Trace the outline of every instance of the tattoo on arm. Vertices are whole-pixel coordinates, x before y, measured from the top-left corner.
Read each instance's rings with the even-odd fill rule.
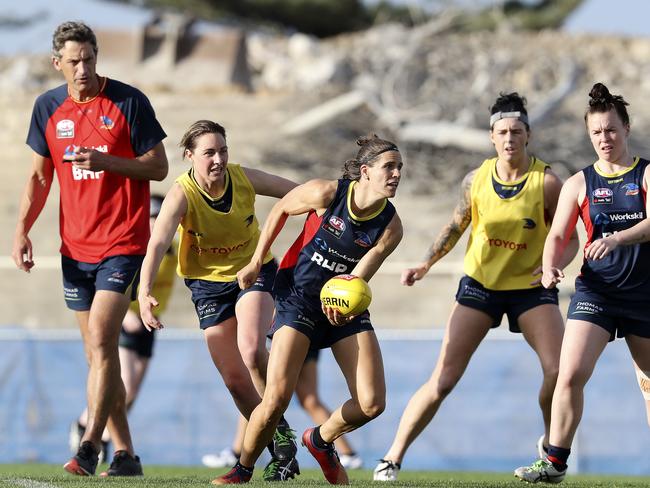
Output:
[[[451,221],[441,230],[434,242],[429,249],[425,257],[430,266],[447,254],[456,244],[471,221],[471,185],[475,171],[471,171],[463,180],[461,190],[460,200],[454,211]]]

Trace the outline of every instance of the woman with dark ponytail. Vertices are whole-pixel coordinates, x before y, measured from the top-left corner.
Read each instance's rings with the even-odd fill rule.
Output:
[[[582,270],[575,283],[576,291],[569,305],[566,329],[562,345],[559,374],[553,398],[548,455],[530,466],[516,469],[514,475],[528,482],[560,482],[565,477],[570,450],[582,413],[584,397],[583,391],[605,346],[617,337],[624,337],[637,367],[638,380],[646,401],[650,400],[650,321],[647,304],[650,291],[650,226],[646,196],[650,176],[648,160],[630,154],[628,148],[630,125],[626,101],[620,96],[611,94],[605,85],[596,82],[589,94],[590,100],[584,118],[590,139],[598,158],[596,162],[569,178],[562,188],[555,217],[544,248],[542,284],[547,288],[554,288],[564,276],[558,264],[570,234],[574,231],[578,218],[582,218],[587,234]]]
[[[274,285],[276,313],[270,334],[273,338],[267,375],[266,387],[261,404],[253,411],[246,430],[240,460],[231,471],[214,480],[214,484],[246,483],[251,479],[254,463],[271,439],[275,427],[288,405],[296,386],[302,365],[309,350],[331,348],[349,386],[350,398],[332,413],[324,423],[303,433],[302,442],[319,463],[327,480],[333,484],[348,484],[348,478],[332,443],[341,435],[356,429],[379,415],[385,408],[385,383],[380,348],[367,311],[355,317],[345,318],[334,308],[322,306],[319,297],[323,284],[337,274],[353,274],[369,281],[402,238],[402,225],[393,205],[387,200],[395,196],[401,175],[402,163],[400,152],[394,143],[372,136],[357,139],[359,149],[356,158],[345,162],[342,179],[336,180],[312,180],[293,189],[273,207],[263,227],[256,249],[249,265],[239,271],[237,278],[242,289],[250,287],[260,271],[264,258],[289,216],[307,214],[304,230],[281,262]]]
[[[544,289],[537,278],[540,273],[543,247],[556,208],[561,182],[546,163],[529,153],[528,146],[530,131],[525,98],[515,92],[500,94],[490,109],[490,137],[497,155],[487,159],[464,177],[459,202],[449,222],[439,233],[421,263],[402,272],[401,283],[411,287],[424,277],[432,266],[449,252],[469,227],[470,233],[464,263],[464,275],[460,280],[454,306],[448,320],[440,354],[432,375],[411,397],[403,414],[392,444],[375,469],[373,476],[375,481],[395,481],[408,448],[434,417],[442,403],[462,377],[475,351],[491,329],[499,326],[506,314],[511,332],[521,333],[538,357],[543,375],[538,397],[545,428],[544,434],[536,441],[540,457],[548,441],[552,395],[557,375],[563,330],[563,321],[558,305],[557,291]],[[569,264],[577,251],[577,235],[568,249],[562,265]]]

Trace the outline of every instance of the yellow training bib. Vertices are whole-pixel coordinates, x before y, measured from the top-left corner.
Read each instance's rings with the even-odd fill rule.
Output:
[[[186,214],[181,221],[179,228],[180,235],[178,265],[177,271],[179,275],[186,278],[222,282],[235,281],[237,272],[249,263],[257,244],[260,232],[254,206],[256,193],[240,165],[229,164],[227,168],[229,183],[232,187],[232,202],[228,211],[224,212],[213,209],[209,202],[215,200],[199,187],[189,171],[177,178],[176,182],[180,184],[186,196],[188,205]],[[270,251],[265,257],[264,264],[273,258]]]
[[[529,170],[518,182],[525,180],[523,188],[511,198],[501,198],[496,192],[493,185],[493,177],[497,182],[507,185],[512,185],[518,183],[500,181],[496,173],[497,157],[484,161],[475,174],[471,188],[471,231],[464,261],[464,272],[482,284],[485,288],[493,290],[513,290],[534,288],[530,284],[536,277],[531,274],[541,263],[544,243],[549,230],[549,224],[546,220],[544,205],[544,180],[545,170],[549,165],[533,157]]]

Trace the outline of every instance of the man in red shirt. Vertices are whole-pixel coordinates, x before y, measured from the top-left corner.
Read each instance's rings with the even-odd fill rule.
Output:
[[[60,187],[60,230],[64,296],[68,307],[75,311],[82,335],[89,368],[87,387],[89,415],[88,424],[77,453],[64,467],[68,472],[79,475],[93,475],[96,469],[102,434],[107,422],[116,451],[110,467],[102,476],[142,475],[140,460],[134,453],[126,415],[124,386],[120,377],[118,342],[121,323],[129,304],[136,296],[140,268],[149,236],[149,180],[164,180],[168,171],[168,164],[162,141],[166,137],[146,96],[133,87],[96,74],[97,44],[93,31],[82,22],[65,22],[57,27],[53,36],[53,67],[64,75],[66,83],[39,96],[34,105],[27,143],[33,150],[32,168],[21,199],[12,255],[17,267],[27,272],[34,266],[32,245],[28,234],[44,206],[55,174]]]

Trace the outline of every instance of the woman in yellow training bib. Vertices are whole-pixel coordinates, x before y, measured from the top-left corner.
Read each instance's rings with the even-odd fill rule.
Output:
[[[430,267],[449,252],[469,225],[471,232],[464,262],[465,275],[460,282],[454,307],[448,321],[437,364],[429,380],[421,386],[409,401],[390,449],[374,470],[374,480],[395,481],[407,449],[433,418],[442,402],[461,378],[473,354],[490,329],[500,325],[503,315],[507,315],[511,332],[520,332],[538,355],[543,371],[543,380],[539,397],[546,433],[538,440],[538,454],[541,458],[548,439],[552,396],[557,377],[561,344],[564,327],[558,305],[557,290],[544,289],[535,276],[540,273],[543,247],[556,207],[562,183],[544,162],[529,154],[527,147],[530,135],[525,99],[515,92],[499,96],[491,109],[490,137],[498,156],[485,160],[481,166],[467,174],[462,183],[461,197],[451,220],[439,234],[420,266],[402,271],[401,283],[409,287],[424,277]],[[566,266],[577,253],[578,241],[575,233],[562,259],[561,267]]]
[[[264,256],[262,269],[255,283],[245,290],[239,288],[236,273],[249,262],[256,248],[260,233],[254,206],[256,194],[280,198],[297,185],[293,182],[265,172],[228,163],[228,149],[225,129],[213,121],[201,120],[194,123],[184,135],[180,144],[184,149],[184,156],[192,162],[190,170],[178,177],[164,199],[160,213],[155,223],[142,268],[138,297],[143,324],[150,330],[164,327],[154,312],[159,303],[152,293],[152,285],[161,260],[178,228],[179,236],[177,272],[190,290],[200,325],[213,360],[242,415],[247,418],[260,401],[265,387],[268,353],[266,349],[266,333],[271,324],[274,310],[272,291],[277,266],[270,252]],[[265,481],[283,481],[298,473],[295,436],[283,418],[269,446],[272,458],[264,473]]]

